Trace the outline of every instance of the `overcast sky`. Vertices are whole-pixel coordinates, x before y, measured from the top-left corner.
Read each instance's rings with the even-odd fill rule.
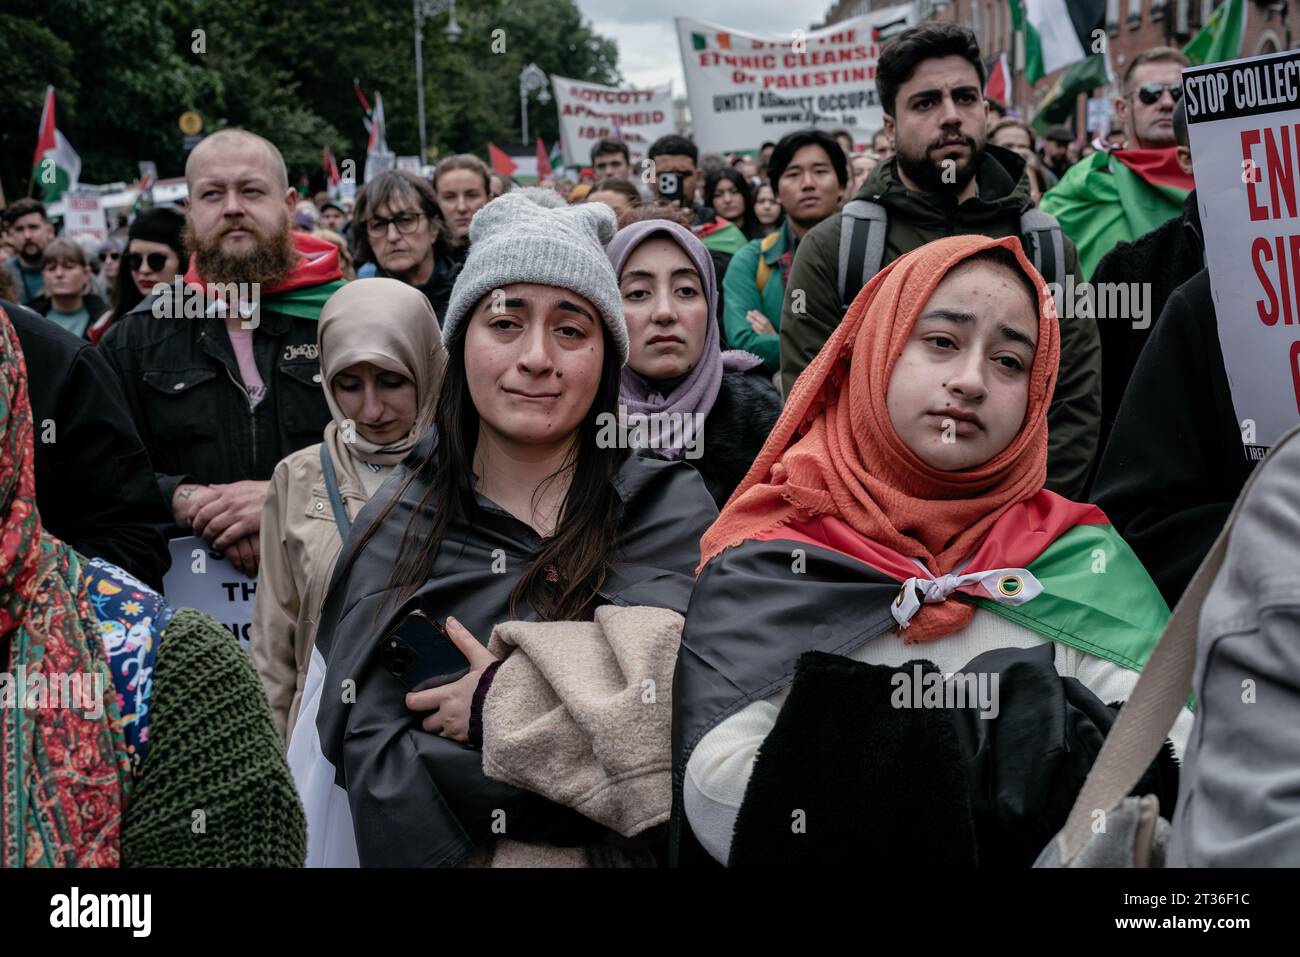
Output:
[[[814,22],[820,22],[833,0],[810,0],[802,3],[786,0],[681,0],[576,0],[581,11],[601,35],[612,38],[619,47],[619,65],[626,82],[635,87],[656,86],[672,80],[674,96],[685,95],[685,85],[674,22],[676,16],[685,16],[752,33],[785,33],[798,29],[806,29]]]

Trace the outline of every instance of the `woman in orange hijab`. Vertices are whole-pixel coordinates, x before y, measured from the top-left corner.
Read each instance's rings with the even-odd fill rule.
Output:
[[[905,838],[934,849],[938,863],[1032,860],[1076,790],[1115,714],[1102,703],[1126,699],[1169,614],[1145,571],[1099,510],[1045,491],[1048,411],[1057,374],[1059,334],[1053,299],[1016,239],[964,236],[935,241],[894,261],[863,289],[820,354],[797,381],[765,447],[701,544],[702,561],[685,628],[675,687],[673,852],[678,863],[860,863]],[[898,804],[926,821],[919,834],[899,825]],[[1174,734],[1185,740],[1189,713]]]

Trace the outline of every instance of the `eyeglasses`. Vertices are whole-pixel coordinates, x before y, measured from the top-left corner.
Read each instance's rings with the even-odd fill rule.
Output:
[[[131,271],[140,271],[146,261],[151,272],[162,272],[167,262],[167,254],[153,252],[146,255],[135,253],[131,254],[126,258]]]
[[[111,251],[100,255],[98,258],[101,263],[111,260],[112,261],[118,261],[121,257],[121,253],[117,251]]]
[[[409,234],[414,232],[418,227],[420,221],[425,215],[421,212],[404,212],[390,219],[374,217],[367,221],[367,231],[371,237],[381,237],[387,234],[389,225],[395,225],[400,234]]]
[[[1136,91],[1141,102],[1146,105],[1153,105],[1159,101],[1165,91],[1169,92],[1175,104],[1181,99],[1183,92],[1181,84],[1171,84],[1149,83],[1143,85]]]

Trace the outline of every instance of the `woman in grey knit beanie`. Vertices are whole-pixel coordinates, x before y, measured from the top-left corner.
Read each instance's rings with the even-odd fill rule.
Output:
[[[508,807],[512,839],[543,841],[563,831],[567,844],[601,843],[612,836],[603,826],[485,775],[483,762],[462,744],[479,745],[485,702],[498,691],[491,684],[500,662],[484,646],[497,624],[513,620],[592,621],[597,605],[640,605],[686,611],[701,537],[717,510],[697,472],[685,463],[631,454],[606,423],[617,416],[621,372],[629,349],[618,284],[603,246],[615,233],[614,213],[604,205],[566,207],[553,192],[526,190],[502,195],[475,214],[470,226],[471,248],[442,323],[446,362],[432,428],[359,515],[322,610],[316,648],[325,661],[322,690],[346,676],[357,684],[355,697],[326,693],[306,697],[290,748],[324,767],[294,767],[295,775],[335,782],[334,768],[346,767],[346,814],[308,822],[323,850],[309,853],[309,864],[354,863],[383,866],[454,865],[494,842],[493,810]],[[374,652],[400,630],[410,640],[406,624],[461,677],[430,689]],[[445,638],[407,617],[416,608],[445,628]],[[324,831],[350,819],[346,840]]]

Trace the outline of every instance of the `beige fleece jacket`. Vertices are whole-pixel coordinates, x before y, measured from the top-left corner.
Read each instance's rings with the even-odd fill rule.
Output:
[[[608,606],[597,607],[593,622],[508,622],[496,626],[487,647],[503,660],[483,704],[483,771],[488,775],[574,809],[627,838],[668,820],[671,806],[671,710],[672,680],[683,623],[682,616],[665,608]]]

